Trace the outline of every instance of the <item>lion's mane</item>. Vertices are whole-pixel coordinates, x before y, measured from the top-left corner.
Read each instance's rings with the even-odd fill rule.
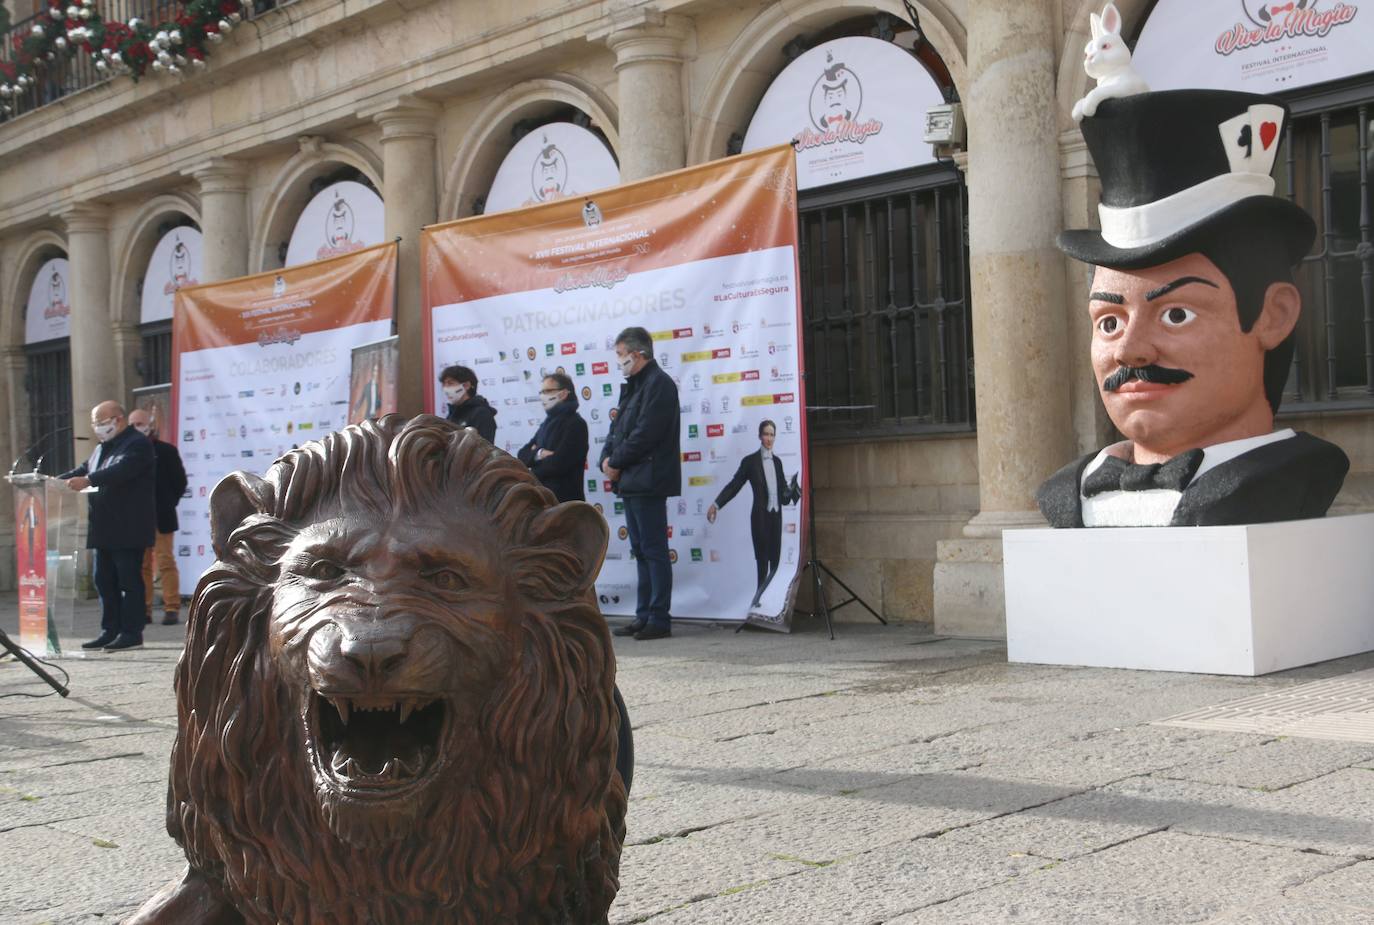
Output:
[[[216,541],[218,559],[199,582],[190,611],[187,644],[174,676],[180,727],[172,753],[167,828],[214,889],[251,923],[329,923],[335,925],[450,922],[465,925],[603,923],[616,892],[626,804],[625,788],[615,769],[618,716],[612,704],[615,671],[608,632],[590,590],[570,595],[571,556],[539,547],[529,525],[556,500],[516,461],[465,430],[428,415],[407,422],[395,415],[338,432],[293,451],[274,464],[259,485],[258,510]],[[379,520],[446,503],[488,515],[523,604],[520,663],[488,703],[478,729],[482,751],[475,789],[446,792],[405,837],[360,850],[330,831],[303,749],[297,694],[284,683],[267,640],[277,555],[299,527],[344,511],[371,513]]]

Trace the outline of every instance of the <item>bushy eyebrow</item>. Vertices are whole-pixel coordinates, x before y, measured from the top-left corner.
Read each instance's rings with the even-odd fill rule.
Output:
[[[1192,283],[1199,283],[1216,289],[1220,288],[1216,283],[1205,278],[1194,276],[1185,276],[1145,293],[1145,301],[1152,301],[1175,290],[1180,287]]]
[[[1095,291],[1090,294],[1090,301],[1101,301],[1119,305],[1124,304],[1124,296],[1120,294],[1100,291]]]

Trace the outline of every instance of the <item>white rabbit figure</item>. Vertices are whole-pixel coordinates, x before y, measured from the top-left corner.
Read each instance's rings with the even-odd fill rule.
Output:
[[[1086,45],[1084,67],[1087,75],[1096,79],[1096,86],[1074,105],[1072,113],[1075,122],[1095,115],[1098,106],[1104,99],[1125,97],[1149,91],[1149,87],[1141,76],[1133,69],[1130,52],[1120,34],[1121,15],[1113,3],[1108,2],[1100,15],[1090,14],[1091,39]]]

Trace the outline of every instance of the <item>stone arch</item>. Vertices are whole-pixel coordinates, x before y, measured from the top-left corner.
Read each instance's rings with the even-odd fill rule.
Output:
[[[713,72],[692,123],[687,155],[688,166],[726,156],[730,134],[742,131],[774,78],[787,63],[781,46],[800,31],[812,31],[860,14],[886,12],[904,22],[908,20],[901,0],[804,0],[798,3],[772,4],[748,24],[712,68]],[[944,61],[957,88],[966,87],[966,33],[957,16],[940,0],[915,3],[924,33]]]
[[[8,296],[7,309],[0,317],[0,344],[13,349],[21,349],[24,345],[24,325],[23,308],[26,304],[34,277],[42,263],[54,257],[68,257],[68,246],[64,237],[52,230],[42,230],[29,235],[18,249],[18,256],[13,265],[15,272]]]
[[[137,326],[140,322],[139,280],[158,242],[156,231],[161,224],[174,218],[187,217],[199,225],[201,220],[198,204],[190,195],[178,192],[159,195],[147,202],[135,216],[116,256],[114,288],[113,320],[116,325]]]
[[[249,272],[255,273],[278,268],[283,264],[276,253],[279,243],[288,238],[296,220],[309,199],[310,182],[343,166],[353,167],[362,173],[380,192],[383,188],[382,159],[365,145],[354,141],[333,142],[307,136],[300,139],[300,149],[282,168],[266,193],[265,204],[255,225],[250,245]]]
[[[485,196],[503,159],[509,150],[510,132],[518,121],[537,114],[540,108],[553,104],[570,105],[587,114],[605,135],[617,160],[620,160],[620,142],[617,125],[617,112],[609,97],[598,88],[584,80],[567,74],[558,74],[520,83],[493,98],[472,122],[486,129],[464,136],[445,174],[438,218],[442,222],[473,214],[474,199]]]
[[[1063,50],[1058,70],[1056,87],[1060,126],[1064,129],[1076,129],[1071,114],[1074,103],[1087,93],[1089,80],[1083,68],[1083,48],[1090,37],[1089,14],[1100,12],[1106,0],[1076,0],[1072,13],[1065,21],[1065,33]],[[1153,7],[1155,0],[1113,0],[1122,17],[1122,34],[1128,37],[1139,32],[1144,18]]]

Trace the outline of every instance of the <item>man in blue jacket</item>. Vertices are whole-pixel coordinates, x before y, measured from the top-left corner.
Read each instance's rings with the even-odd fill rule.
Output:
[[[672,570],[667,540],[667,498],[681,494],[680,411],[677,386],[653,359],[651,335],[643,327],[630,327],[621,332],[614,344],[619,369],[626,378],[599,465],[624,503],[628,536],[638,569],[637,609],[634,621],[613,631],[615,635],[647,640],[671,637]]]
[[[98,489],[90,495],[87,547],[95,550],[95,582],[102,606],[101,634],[95,639],[82,644],[82,648],[115,651],[142,647],[145,620],[142,566],[145,549],[154,545],[156,528],[155,483],[155,451],[146,437],[129,426],[125,409],[115,401],[104,401],[91,411],[92,428],[100,444],[87,462],[61,476],[72,490]]]

